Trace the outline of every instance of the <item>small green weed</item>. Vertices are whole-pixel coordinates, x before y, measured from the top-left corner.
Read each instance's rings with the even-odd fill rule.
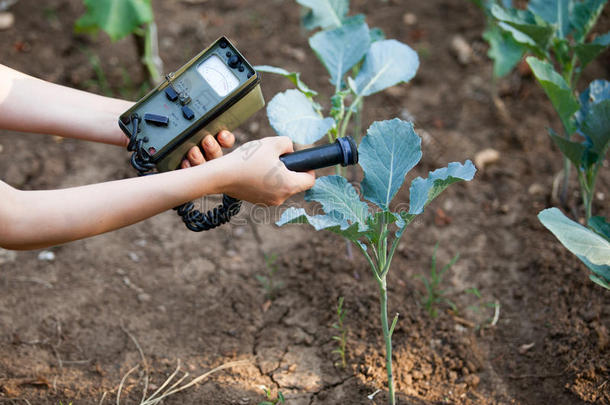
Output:
[[[423,301],[425,307],[431,317],[434,318],[438,316],[438,309],[441,304],[446,304],[450,307],[452,311],[456,312],[457,308],[455,304],[445,296],[445,290],[441,289],[440,287],[444,274],[456,263],[459,258],[459,253],[454,256],[452,260],[448,263],[439,271],[437,267],[437,256],[438,242],[434,248],[431,265],[430,273],[428,278],[424,275],[417,276],[424,282],[427,294]]]
[[[264,393],[265,391],[266,400],[259,403],[258,405],[272,405],[283,404],[285,403],[285,399],[281,391],[278,391],[277,398],[273,398],[273,396],[270,389],[263,387]]]
[[[338,301],[336,309],[337,317],[338,318],[337,322],[332,324],[332,327],[337,330],[338,335],[334,335],[332,339],[338,342],[338,347],[331,352],[334,354],[338,354],[340,357],[340,362],[336,362],[335,365],[339,364],[342,368],[346,368],[347,364],[346,359],[346,346],[347,330],[344,325],[345,312],[343,309],[344,297],[340,297]]]
[[[267,275],[255,275],[256,279],[260,282],[262,286],[265,291],[265,296],[270,300],[274,300],[278,291],[283,287],[283,283],[279,282],[274,279],[276,273],[278,269],[277,262],[277,254],[271,254],[269,255],[265,254],[265,263],[267,271]]]

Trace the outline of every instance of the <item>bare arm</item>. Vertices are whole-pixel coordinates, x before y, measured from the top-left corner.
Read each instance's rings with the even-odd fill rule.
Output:
[[[279,160],[279,155],[292,151],[292,142],[286,137],[274,137],[248,143],[227,155],[195,167],[149,176],[52,191],[19,191],[0,181],[0,246],[9,249],[32,249],[50,246],[99,234],[132,224],[206,194],[225,193],[237,198],[263,204],[278,205],[291,195],[311,187],[314,181],[313,173],[297,173],[289,171]]]
[[[118,126],[117,121],[120,114],[132,106],[132,102],[101,96],[47,82],[24,74],[0,64],[0,128],[16,131],[48,134],[99,142],[126,147],[128,140]]]

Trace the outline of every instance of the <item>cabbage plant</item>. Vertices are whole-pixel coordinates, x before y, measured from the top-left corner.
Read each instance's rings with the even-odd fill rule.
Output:
[[[526,60],[538,82],[542,86],[554,107],[563,125],[562,137],[564,141],[570,142],[572,136],[578,129],[572,117],[580,108],[576,94],[578,80],[584,68],[606,49],[610,44],[610,33],[597,36],[589,40],[591,31],[608,0],[530,0],[526,9],[513,8],[511,0],[478,0],[498,30],[495,34],[488,33],[486,38],[490,43],[490,55],[494,60],[498,73],[509,72],[524,52],[531,54]],[[564,203],[567,196],[567,187],[571,161],[557,141],[556,133],[550,132],[553,139],[564,154],[564,182],[561,196]],[[521,48],[520,52],[515,46],[516,44]]]
[[[108,34],[113,42],[132,34],[136,42],[142,65],[144,66],[152,84],[155,85],[162,80],[163,64],[159,55],[157,29],[151,4],[151,0],[83,0],[86,10],[85,14],[78,19],[74,27],[77,32],[92,33],[102,30]]]
[[[422,158],[421,139],[414,131],[412,123],[396,119],[374,122],[369,128],[358,148],[360,165],[365,173],[361,186],[364,202],[354,187],[344,177],[336,175],[317,178],[314,187],[305,194],[305,200],[319,202],[325,214],[310,215],[302,208],[291,207],[284,211],[277,224],[301,223],[310,224],[316,230],[327,230],[340,235],[353,244],[361,251],[368,263],[379,290],[381,323],[386,353],[386,364],[390,404],[395,404],[394,383],[392,369],[392,336],[398,320],[398,314],[389,322],[388,313],[387,278],[396,249],[408,225],[423,212],[425,207],[452,183],[463,180],[472,180],[476,170],[470,159],[463,164],[457,162],[451,163],[446,167],[430,172],[427,178],[416,177],[410,184],[410,202],[408,211],[392,211],[390,206],[393,199],[401,187],[407,174]]]

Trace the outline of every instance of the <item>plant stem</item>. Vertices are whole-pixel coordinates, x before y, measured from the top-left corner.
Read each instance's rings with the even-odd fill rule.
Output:
[[[380,296],[380,305],[382,329],[386,348],[386,367],[388,379],[388,386],[389,402],[391,405],[395,405],[395,401],[394,384],[392,368],[392,342],[390,329],[388,325],[387,306],[387,288],[386,279],[384,276],[379,284]],[[396,325],[394,321],[392,325]]]

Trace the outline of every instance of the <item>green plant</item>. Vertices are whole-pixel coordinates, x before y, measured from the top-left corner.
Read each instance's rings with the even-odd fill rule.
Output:
[[[355,189],[344,177],[335,175],[318,178],[313,188],[305,194],[305,201],[315,201],[321,204],[325,214],[309,216],[303,208],[290,208],[284,211],[277,225],[292,223],[308,223],[318,230],[329,230],[342,236],[353,243],[366,258],[378,287],[380,300],[380,315],[385,347],[390,404],[395,404],[395,398],[392,368],[392,337],[398,318],[397,314],[389,324],[388,319],[387,277],[396,248],[408,225],[420,214],[429,203],[451,184],[461,180],[471,180],[477,170],[469,160],[462,164],[453,161],[447,167],[430,172],[428,178],[417,177],[411,182],[409,211],[390,211],[390,203],[402,185],[407,174],[421,159],[421,139],[414,131],[412,123],[394,119],[386,121],[374,122],[369,128],[358,149],[361,166],[364,172],[362,187],[363,197],[378,208],[370,212],[368,203],[361,200]],[[383,71],[378,71],[377,76],[383,76]],[[362,72],[368,64],[366,60]]]
[[[272,405],[283,404],[285,403],[285,399],[281,391],[278,391],[277,398],[273,398],[272,391],[266,388],[267,387],[263,387],[264,392],[266,397],[266,400],[259,403],[258,405]]]
[[[343,322],[345,316],[345,312],[343,308],[344,300],[343,296],[339,298],[336,309],[337,317],[337,322],[332,324],[332,327],[337,330],[338,335],[331,336],[333,340],[337,341],[338,347],[331,352],[340,356],[340,364],[343,369],[347,366],[346,356],[347,334],[347,330]]]
[[[267,271],[267,275],[257,275],[255,276],[262,286],[265,291],[266,299],[272,300],[274,299],[278,290],[282,287],[282,283],[275,281],[274,277],[277,272],[278,268],[276,261],[277,261],[277,255],[273,254],[269,255],[265,254],[264,258]]]
[[[539,213],[538,217],[542,224],[553,233],[566,248],[580,259],[592,272],[589,276],[592,281],[605,288],[610,290],[610,224],[603,218],[599,216],[591,218],[589,225],[590,229],[583,226],[569,219],[558,208],[548,208]]]
[[[83,0],[86,7],[86,12],[75,24],[76,32],[93,33],[102,30],[108,34],[113,42],[132,34],[135,40],[141,62],[147,73],[151,82],[156,85],[161,79],[161,74],[163,70],[162,61],[159,56],[157,30],[150,0]]]
[[[439,270],[437,267],[437,257],[438,241],[434,248],[432,257],[429,278],[424,275],[420,275],[419,277],[424,283],[426,290],[426,295],[423,301],[425,307],[431,317],[434,318],[438,316],[438,307],[443,303],[447,304],[455,312],[457,309],[454,303],[446,297],[445,292],[440,287],[444,274],[456,263],[459,258],[459,253],[454,256],[449,263],[448,263]]]
[[[512,8],[510,2],[505,2],[504,7],[493,1],[484,4],[490,4],[489,13],[504,35],[509,34],[522,49],[534,55],[526,59],[537,80],[549,98],[563,124],[563,137],[558,136],[551,131],[553,140],[564,154],[564,181],[561,196],[565,204],[571,159],[565,150],[565,144],[571,142],[571,137],[578,129],[572,115],[579,110],[579,103],[575,94],[579,77],[585,67],[610,45],[610,33],[596,37],[591,41],[587,41],[590,32],[601,13],[607,0],[530,0],[526,10]],[[581,182],[583,197],[591,191]],[[499,52],[499,56],[506,56],[509,52]],[[503,59],[506,66],[510,63]]]
[[[312,9],[306,18],[306,26],[311,28],[320,27],[325,28],[309,38],[309,45],[330,74],[330,82],[334,87],[334,93],[330,100],[329,117],[324,116],[322,106],[314,100],[319,93],[303,83],[298,72],[289,72],[284,69],[270,66],[256,66],[257,70],[281,75],[292,81],[297,87],[276,95],[268,104],[267,111],[270,123],[278,134],[290,137],[295,142],[301,144],[312,144],[327,135],[330,142],[347,135],[351,119],[361,111],[364,98],[399,83],[408,82],[415,74],[419,65],[418,54],[405,44],[395,40],[385,40],[381,31],[375,28],[370,30],[363,15],[347,16],[348,0],[298,0],[299,3]],[[360,131],[357,127],[354,134]],[[344,78],[349,71],[349,77]]]

